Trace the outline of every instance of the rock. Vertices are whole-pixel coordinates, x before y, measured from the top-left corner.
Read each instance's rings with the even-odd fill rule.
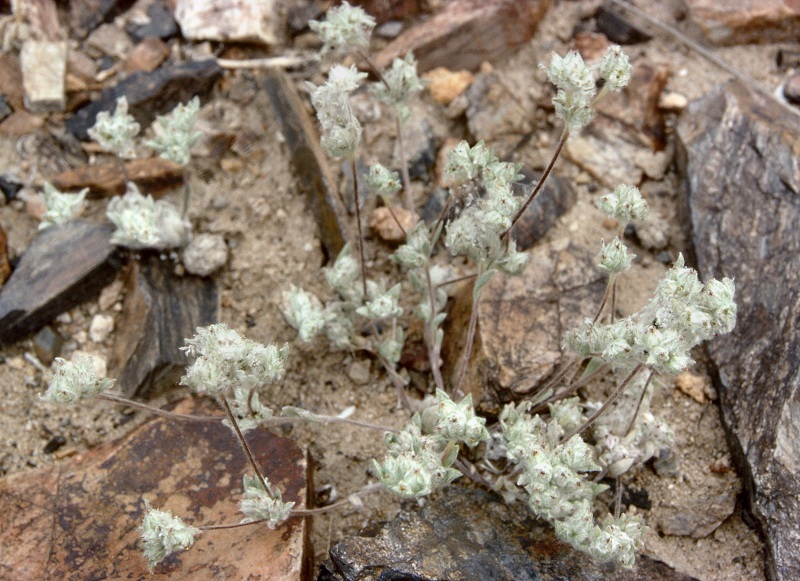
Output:
[[[111,315],[97,314],[92,319],[89,329],[89,336],[92,341],[96,343],[104,343],[106,340],[114,330],[114,319]]]
[[[52,42],[64,40],[58,19],[58,15],[56,5],[54,0],[27,0],[26,5],[13,8],[12,11],[15,17],[21,17],[27,20],[33,30],[33,37],[39,40],[52,41]]]
[[[64,111],[66,106],[65,87],[67,44],[63,42],[29,41],[24,42],[20,56],[25,106],[31,113],[54,112]]]
[[[92,298],[113,280],[120,265],[116,247],[108,243],[114,228],[109,225],[97,226],[78,220],[74,220],[62,226],[53,226],[42,231],[24,253],[15,271],[0,291],[0,344],[8,344],[36,331],[60,314]]]
[[[611,127],[605,119],[596,119],[592,122],[593,128],[575,136],[570,136],[564,148],[564,152],[569,159],[607,188],[612,189],[621,184],[638,185],[642,180],[643,172],[634,161],[637,153],[643,150],[630,136]]]
[[[163,0],[155,0],[147,7],[146,18],[137,20],[131,19],[126,25],[126,31],[134,41],[138,43],[149,37],[165,40],[175,37],[178,33],[178,27],[171,10],[165,4]]]
[[[502,81],[498,73],[494,72],[487,74],[479,73],[466,92],[468,106],[466,112],[468,127],[475,139],[485,141],[491,148],[496,156],[502,159],[509,155],[531,130],[531,113],[522,106],[518,97]]]
[[[216,234],[203,233],[194,237],[182,252],[181,259],[187,271],[191,274],[207,277],[214,273],[224,266],[228,258],[228,247],[223,236]]]
[[[98,307],[104,311],[112,308],[114,304],[116,304],[119,299],[122,288],[122,282],[119,280],[115,280],[114,282],[107,286],[102,290],[98,299]]]
[[[370,379],[370,368],[371,364],[370,360],[357,360],[352,362],[347,371],[349,377],[356,385],[365,385],[369,383]]]
[[[794,73],[785,83],[783,87],[783,94],[787,101],[795,105],[800,105],[800,73]]]
[[[174,267],[171,263],[159,260],[157,256],[148,256],[129,264],[125,279],[126,297],[115,334],[109,362],[110,375],[117,378],[116,388],[127,396],[154,397],[168,388],[175,386],[189,361],[186,355],[180,348],[185,346],[185,339],[194,336],[197,328],[216,323],[219,301],[217,287],[211,279],[189,276],[179,277],[174,274]]]
[[[737,483],[732,489],[721,490],[715,481],[711,481],[711,486],[692,487],[692,499],[678,507],[661,507],[659,518],[653,524],[663,535],[682,536],[687,536],[698,539],[703,538],[711,534],[728,518],[734,513],[736,506],[736,499],[739,492]],[[736,476],[731,474],[727,479],[736,481]]]
[[[124,194],[126,181],[131,181],[137,184],[142,191],[155,196],[173,189],[183,181],[183,167],[174,162],[158,157],[152,158],[136,159],[124,162],[122,168],[118,162],[110,162],[83,166],[58,174],[51,179],[51,183],[60,190],[65,191],[79,190],[86,187],[90,188],[90,196],[107,196]]]
[[[776,54],[776,64],[781,71],[800,68],[800,49],[793,47],[782,47],[784,48],[779,48]]]
[[[692,374],[691,372],[686,371],[676,375],[676,386],[679,390],[699,403],[702,404],[706,402],[705,386],[706,382],[705,376]]]
[[[19,111],[23,109],[24,105],[24,97],[23,80],[21,66],[19,59],[12,51],[0,52],[0,92],[7,100],[13,111]]]
[[[278,17],[279,12],[277,0],[177,0],[175,8],[175,16],[184,37],[190,40],[208,40],[220,42],[240,42],[270,45],[276,45],[281,41],[282,23]]]
[[[477,409],[490,414],[499,412],[505,403],[531,393],[543,384],[569,356],[562,351],[562,338],[565,331],[574,328],[586,317],[592,317],[606,286],[606,280],[596,267],[597,248],[579,247],[573,242],[566,246],[549,244],[532,248],[525,273],[518,277],[496,276],[484,287],[478,307],[478,325],[473,352],[462,387],[466,394],[471,392]],[[458,288],[451,311],[444,324],[445,337],[442,351],[445,375],[452,374],[461,355],[469,320],[472,297],[472,283]]]
[[[605,6],[600,6],[595,15],[595,19],[597,31],[605,35],[609,41],[615,44],[624,45],[629,45],[642,43],[650,40],[651,36],[635,26],[615,11]]]
[[[213,58],[181,64],[166,64],[151,72],[135,73],[111,88],[104,90],[98,99],[75,112],[66,122],[67,130],[81,140],[89,139],[87,131],[95,124],[97,114],[102,111],[114,112],[118,98],[123,96],[127,98],[131,113],[142,127],[148,126],[156,117],[167,113],[180,103],[185,103],[195,96],[199,96],[201,100],[208,94],[215,83],[222,76],[222,70]]]
[[[636,557],[636,566],[630,570],[617,567],[612,564],[600,564],[556,539],[551,527],[534,518],[522,504],[508,505],[497,495],[453,483],[419,508],[415,503],[407,503],[393,522],[370,526],[360,536],[348,537],[330,549],[330,560],[324,563],[317,581],[372,579],[405,579],[417,581],[452,579],[511,581],[534,579],[544,581],[568,579],[582,581],[603,579],[652,581],[689,580],[663,563],[641,555]]]
[[[97,65],[95,61],[84,53],[76,50],[69,50],[67,57],[67,76],[72,75],[81,81],[85,84],[93,82],[98,71]]]
[[[90,56],[98,57],[105,55],[120,60],[126,58],[133,48],[133,44],[129,36],[122,29],[111,23],[107,23],[101,25],[90,34],[86,40],[86,46],[94,53]]]
[[[430,122],[424,116],[412,116],[402,125],[405,153],[410,179],[423,179],[427,177],[436,159],[436,141],[433,129]],[[399,147],[399,142],[396,142],[394,152],[394,167],[401,167],[401,159]]]
[[[419,14],[425,11],[429,5],[423,0],[360,0],[357,4],[363,8],[366,12],[375,18],[378,24],[382,24],[394,19],[401,20],[409,20],[414,16]]]
[[[599,61],[607,50],[610,44],[609,40],[603,33],[585,32],[578,32],[573,38],[572,43],[574,50],[577,50],[585,61],[589,63]]]
[[[673,156],[669,153],[665,151],[660,151],[638,150],[633,161],[638,167],[642,169],[648,178],[658,181],[662,180],[667,170],[672,162]]]
[[[70,20],[70,27],[73,34],[79,38],[84,38],[101,23],[109,21],[120,12],[127,3],[126,1],[114,0],[71,0],[69,4]],[[124,6],[117,6],[121,4]]]
[[[0,123],[0,134],[15,137],[20,137],[34,133],[43,126],[44,120],[39,116],[31,114],[24,110],[20,110],[13,113]]]
[[[12,111],[5,97],[0,94],[0,122],[6,118],[11,115]]]
[[[145,511],[144,497],[156,508],[167,509],[194,525],[227,524],[238,523],[242,517],[236,502],[242,492],[242,475],[253,472],[230,429],[219,422],[178,422],[172,419],[156,418],[135,429],[131,434],[46,468],[15,474],[0,480],[0,506],[5,524],[0,531],[5,575],[15,579],[44,579],[67,578],[93,579],[116,578],[143,579],[151,577],[141,551],[140,525]],[[210,579],[222,576],[233,579],[268,579],[278,581],[294,581],[303,577],[308,558],[306,538],[310,521],[294,517],[275,530],[259,526],[207,531],[197,537],[191,550],[176,553],[155,568],[154,574],[177,578]],[[281,489],[284,501],[295,501],[295,509],[304,509],[308,490],[308,462],[305,452],[290,440],[257,428],[247,434],[257,462],[270,481]],[[214,413],[209,404],[189,399],[182,401],[175,411],[200,415]],[[122,416],[109,407],[109,413]]]
[[[519,220],[512,231],[512,237],[517,243],[518,251],[527,250],[544,237],[547,232],[555,225],[558,219],[569,211],[575,203],[577,196],[570,183],[562,177],[551,174],[548,180]],[[515,185],[515,194],[526,198],[540,178],[542,173],[529,171],[524,169],[520,171],[526,177]]]
[[[0,289],[3,286],[11,274],[12,270],[8,255],[8,251],[7,234],[0,223]]]
[[[27,214],[37,220],[42,220],[47,210],[43,196],[38,193],[33,193],[25,198],[25,210]]]
[[[130,74],[138,72],[151,72],[160,66],[169,55],[169,48],[166,43],[159,39],[154,37],[148,37],[137,44],[129,54],[123,69],[126,74]]]
[[[444,3],[442,9],[429,19],[420,22],[405,31],[376,55],[373,60],[379,69],[389,66],[395,58],[403,58],[410,50],[418,60],[418,72],[423,73],[440,66],[455,70],[477,70],[483,62],[495,62],[509,55],[530,40],[544,15],[550,7],[551,0],[457,0]]]
[[[682,112],[688,105],[688,99],[682,94],[674,92],[666,92],[659,97],[658,106],[661,110],[677,113]]]
[[[372,213],[369,224],[370,228],[374,230],[383,241],[397,243],[404,242],[406,238],[406,233],[415,225],[415,216],[403,208],[398,206],[393,206],[391,211],[388,207],[375,208]]]
[[[56,357],[60,356],[65,342],[64,338],[49,325],[42,328],[33,338],[33,343],[34,353],[39,361],[48,367]]]
[[[16,198],[19,191],[23,189],[24,186],[15,176],[6,174],[7,175],[0,175],[0,191],[1,189],[6,202],[7,204]]]
[[[347,240],[353,240],[347,221],[347,212],[337,190],[336,181],[320,146],[316,129],[291,79],[282,71],[275,70],[268,73],[264,84],[291,156],[291,162],[297,175],[305,176],[299,184],[307,197],[320,233],[321,239],[329,258],[337,256]]]
[[[739,320],[733,332],[707,343],[712,362],[720,369],[716,384],[734,459],[744,479],[748,506],[767,541],[767,572],[770,579],[800,579],[800,527],[800,447],[800,370],[797,357],[800,347],[798,276],[800,269],[800,172],[796,163],[800,153],[800,120],[786,113],[780,105],[754,93],[738,82],[730,82],[690,105],[677,128],[682,149],[678,160],[688,189],[687,223],[691,220],[694,251],[702,279],[725,276],[735,278]]]
[[[723,3],[713,0],[686,0],[690,20],[699,27],[710,42],[717,45],[733,45],[755,43],[775,43],[800,40],[800,6],[795,2],[784,0],[733,0]]]
[[[644,220],[635,225],[635,232],[640,244],[649,250],[654,251],[662,250],[668,246],[669,242],[668,223],[664,220],[655,219],[651,220]]]
[[[423,78],[428,81],[427,89],[435,100],[443,105],[447,105],[466,90],[474,80],[474,75],[468,70],[452,71],[444,67],[436,67],[423,75]]]

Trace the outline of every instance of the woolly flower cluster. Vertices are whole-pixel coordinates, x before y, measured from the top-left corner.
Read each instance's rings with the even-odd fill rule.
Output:
[[[181,348],[190,356],[196,356],[195,362],[189,366],[180,382],[201,393],[220,394],[236,388],[246,392],[259,386],[273,382],[283,377],[285,361],[288,354],[288,345],[281,348],[271,345],[265,346],[259,343],[245,338],[224,324],[216,324],[203,328],[198,328],[195,337],[186,340],[187,345]]]
[[[154,510],[145,499],[146,511],[140,530],[144,546],[143,552],[148,562],[148,567],[151,571],[155,566],[169,555],[179,550],[185,550],[191,547],[195,536],[201,533],[201,530],[186,523],[168,511],[155,509]]]
[[[107,206],[106,215],[117,228],[110,241],[114,244],[134,249],[143,249],[148,248],[161,249],[182,247],[189,241],[191,229],[190,224],[181,217],[177,209],[165,200],[154,201],[151,195],[144,197],[133,182],[129,182],[124,196],[111,198]]]
[[[411,114],[407,103],[411,96],[424,88],[425,84],[417,75],[417,62],[410,51],[404,59],[395,58],[390,69],[384,72],[382,81],[372,85],[373,94],[381,101],[393,105],[396,109],[402,122]]]
[[[193,131],[200,105],[199,97],[195,97],[187,103],[177,105],[168,115],[158,116],[152,127],[156,137],[144,143],[158,152],[162,158],[172,161],[181,165],[186,165],[191,157],[191,149],[203,133]]]
[[[347,67],[340,65],[334,65],[330,70],[327,82],[323,85],[317,86],[310,83],[307,85],[311,93],[311,101],[317,112],[317,117],[325,133],[321,139],[321,144],[328,154],[335,158],[352,156],[361,137],[362,129],[352,110],[349,101],[350,93],[357,89],[360,83],[368,75],[358,72],[355,66]]]
[[[95,370],[92,357],[88,355],[79,355],[71,362],[59,357],[55,359],[56,370],[47,390],[42,397],[52,402],[62,404],[73,404],[84,399],[89,399],[98,395],[113,386],[114,380],[106,378],[100,378]]]
[[[590,447],[577,435],[562,444],[559,439],[564,435],[564,428],[557,418],[569,421],[579,412],[572,410],[561,410],[560,407],[575,407],[577,402],[573,399],[551,406],[551,421],[546,422],[539,417],[527,415],[528,404],[507,405],[500,416],[504,442],[509,460],[520,465],[522,471],[516,482],[528,494],[528,504],[536,515],[553,523],[556,534],[562,540],[602,561],[612,560],[623,566],[632,566],[644,529],[640,519],[623,516],[618,521],[608,518],[601,528],[595,524],[592,512],[593,498],[606,487],[586,481],[585,473],[599,470]]]
[[[641,195],[639,190],[634,186],[622,184],[618,186],[609,194],[600,197],[597,201],[597,207],[604,213],[609,216],[618,220],[622,226],[634,220],[641,220],[645,218],[648,211],[648,207],[647,203]]]
[[[46,211],[39,226],[39,230],[45,229],[53,225],[58,225],[66,223],[72,220],[80,205],[89,191],[88,187],[75,194],[62,193],[54,187],[47,181],[44,185],[43,195]]]
[[[484,268],[496,267],[509,274],[516,275],[522,272],[527,262],[527,255],[516,251],[516,243],[505,244],[500,237],[510,227],[514,216],[522,204],[522,200],[513,195],[512,184],[522,178],[519,174],[520,165],[500,162],[481,141],[471,148],[463,140],[449,154],[445,164],[444,182],[468,198],[474,198],[475,203],[462,211],[460,216],[448,224],[445,243],[453,255],[467,255],[480,266]]]
[[[327,11],[326,20],[322,22],[313,20],[309,22],[309,28],[319,35],[324,44],[321,50],[323,55],[332,50],[342,49],[365,48],[369,46],[369,38],[376,23],[374,18],[359,7],[354,7],[345,1],[341,5]]]
[[[106,151],[114,153],[123,158],[128,159],[136,157],[134,139],[140,131],[140,126],[128,112],[128,106],[127,99],[123,96],[117,100],[113,116],[106,111],[97,114],[95,125],[87,131],[88,135],[94,140]]]
[[[268,528],[273,529],[288,518],[295,502],[283,502],[280,490],[271,484],[269,480],[265,480],[266,490],[258,477],[245,475],[243,479],[244,495],[239,504],[239,509],[246,517],[240,522],[245,523],[257,521],[264,521]]]
[[[458,455],[458,443],[462,442],[471,447],[490,438],[484,425],[486,420],[476,416],[469,396],[456,405],[444,391],[437,390],[435,407],[413,417],[412,422],[405,430],[397,434],[387,433],[385,437],[388,452],[383,464],[373,460],[374,472],[380,481],[390,490],[403,497],[422,497],[448,484],[460,476],[460,472],[452,467]],[[435,425],[429,434],[423,434],[423,415],[431,416],[435,412]]]
[[[576,131],[590,122],[594,114],[594,106],[597,100],[594,74],[592,68],[586,64],[578,52],[571,51],[562,57],[554,53],[549,67],[541,66],[547,74],[548,78],[558,89],[553,101],[557,116],[564,120],[568,130]],[[614,45],[607,50],[597,69],[600,76],[606,82],[603,91],[618,91],[625,87],[629,81],[632,69],[627,57],[618,46]]]
[[[692,363],[689,350],[699,343],[716,335],[729,333],[735,325],[737,307],[733,299],[735,290],[733,281],[727,277],[721,280],[712,279],[704,285],[698,279],[697,272],[685,266],[682,254],[659,283],[653,298],[640,312],[610,324],[593,323],[589,318],[577,329],[565,335],[565,344],[582,357],[600,357],[615,368],[629,369],[639,364],[646,366],[658,372],[679,373]]]

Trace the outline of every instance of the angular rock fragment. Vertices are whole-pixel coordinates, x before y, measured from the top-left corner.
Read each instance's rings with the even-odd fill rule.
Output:
[[[686,0],[689,16],[692,22],[701,29],[708,40],[717,45],[731,45],[755,43],[771,43],[800,40],[800,4],[791,0],[729,0],[725,2],[714,0]]]
[[[558,219],[569,211],[576,202],[577,196],[569,181],[551,174],[546,182],[517,223],[511,233],[512,237],[517,243],[517,247],[519,251],[527,250],[544,237],[547,232],[555,225]],[[526,177],[515,185],[515,195],[522,195],[525,199],[541,178],[541,173],[528,171],[523,168],[520,172]]]
[[[688,107],[677,130],[683,149],[679,162],[685,175],[695,254],[702,279],[726,276],[736,279],[737,324],[733,332],[707,344],[711,359],[719,370],[718,387],[723,416],[734,457],[744,478],[749,508],[766,538],[768,574],[772,579],[800,579],[800,473],[800,366],[798,358],[800,351],[800,296],[797,291],[800,258],[800,121],[777,104],[751,91],[738,82],[730,82]]]
[[[110,225],[97,226],[78,220],[74,220],[62,226],[54,226],[42,231],[24,253],[17,268],[0,291],[0,344],[8,344],[34,332],[60,314],[92,298],[113,280],[120,265],[116,247],[109,242],[113,229]]]
[[[69,3],[70,21],[70,27],[73,33],[80,38],[84,38],[101,23],[109,21],[125,7],[130,3],[127,1],[113,0],[71,0]]]
[[[289,581],[306,578],[308,521],[294,517],[273,531],[261,525],[203,532],[188,551],[172,554],[149,574],[143,554],[139,529],[144,513],[144,498],[155,508],[169,510],[194,526],[240,523],[242,517],[237,503],[242,491],[242,475],[253,472],[231,430],[219,422],[182,422],[158,417],[122,438],[48,468],[15,474],[0,481],[0,510],[3,526],[0,530],[4,575],[11,579],[148,579],[154,574],[186,579],[226,578]],[[282,491],[283,501],[294,501],[296,509],[304,509],[308,486],[308,465],[306,454],[291,440],[257,429],[246,434],[256,460],[267,478]],[[202,416],[217,412],[206,402],[185,400],[174,411]]]
[[[126,278],[126,300],[120,317],[109,362],[109,375],[117,379],[116,388],[127,396],[153,397],[176,384],[190,360],[180,348],[185,346],[185,339],[194,336],[197,328],[216,323],[219,299],[216,286],[212,280],[193,276],[178,277],[173,273],[175,266],[152,255],[130,263]]]
[[[27,109],[32,113],[53,112],[63,111],[66,107],[65,86],[67,47],[66,42],[26,41],[22,47],[20,59],[24,92],[24,102]]]
[[[126,30],[135,42],[140,42],[148,37],[166,40],[175,36],[178,34],[178,27],[171,10],[165,4],[165,0],[155,0],[147,8],[147,16],[145,21],[137,20],[132,20],[127,23]]]
[[[613,43],[621,45],[629,45],[636,44],[648,41],[652,37],[635,26],[615,11],[602,5],[597,11],[595,15],[595,19],[597,27],[597,31],[604,35]]]
[[[168,45],[158,38],[148,37],[137,44],[133,49],[128,56],[123,70],[127,74],[132,74],[138,72],[150,72],[156,69],[169,55],[169,49]]]
[[[608,579],[623,581],[689,581],[690,577],[678,573],[665,564],[641,555],[636,557],[636,566],[630,570],[594,562],[588,555],[578,552],[555,538],[551,527],[537,520],[521,504],[508,505],[497,495],[453,484],[418,509],[410,502],[393,522],[372,526],[361,535],[347,538],[330,549],[330,561],[324,563],[317,581],[355,581],[361,579],[405,579],[419,581],[454,579],[513,581],[528,579],[551,581],[566,579],[581,581]]]
[[[280,41],[282,24],[278,17],[280,13],[277,0],[176,0],[175,17],[185,38],[192,40],[209,40],[221,42],[241,42],[274,45]]]
[[[498,73],[494,72],[487,74],[478,74],[467,90],[466,95],[468,106],[466,112],[468,128],[476,140],[484,141],[501,160],[509,155],[531,130],[531,111],[525,109],[520,100],[502,81]]]
[[[175,162],[160,158],[147,158],[128,161],[123,164],[112,162],[83,166],[60,173],[52,178],[51,183],[61,191],[74,191],[86,187],[90,188],[90,195],[99,196],[122,195],[125,191],[127,182],[135,182],[144,193],[156,196],[181,184],[183,179],[183,168]]]

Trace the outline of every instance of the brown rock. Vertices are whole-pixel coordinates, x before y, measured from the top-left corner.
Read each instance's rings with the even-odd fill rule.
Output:
[[[23,109],[23,110],[16,111],[6,118],[0,124],[0,133],[14,137],[19,137],[30,134],[38,130],[44,124],[44,120],[39,116],[29,113]]]
[[[21,66],[18,56],[12,52],[2,52],[0,55],[0,92],[6,99],[8,103],[14,111],[18,111],[22,110],[24,106],[23,101],[24,95]]]
[[[800,40],[800,4],[793,0],[729,0],[723,3],[716,0],[686,0],[690,19],[700,28],[709,41],[718,45],[731,45],[755,43],[771,43]]]
[[[11,274],[11,267],[8,256],[7,235],[1,224],[0,226],[0,287],[2,287]]]
[[[53,177],[51,183],[58,189],[64,191],[79,190],[86,187],[90,188],[90,195],[101,196],[122,195],[125,191],[125,182],[130,181],[135,183],[144,191],[155,196],[170,190],[183,182],[183,168],[179,164],[159,157],[132,160],[124,163],[124,170],[117,162],[111,162],[93,165],[85,165],[75,169],[66,171]]]
[[[479,73],[466,92],[468,106],[466,112],[468,126],[475,139],[485,141],[491,148],[495,155],[502,159],[510,154],[531,130],[531,112],[523,106],[522,101],[509,87],[504,84],[499,74],[495,72]]]
[[[98,70],[96,62],[81,51],[73,50],[69,50],[67,57],[67,72],[72,75],[87,83],[93,82]]]
[[[52,363],[54,359],[60,355],[65,342],[64,338],[49,325],[44,327],[34,336],[33,343],[34,353],[41,363],[48,367]]]
[[[377,23],[381,24],[391,20],[408,20],[412,17],[419,14],[427,8],[428,4],[423,0],[358,0],[351,4],[360,6],[369,14],[375,18]]]
[[[494,62],[510,54],[530,39],[551,4],[551,0],[457,0],[443,4],[443,9],[429,19],[421,22],[402,33],[375,56],[374,61],[380,69],[390,65],[394,58],[403,58],[409,51],[413,51],[418,60],[418,72],[423,73],[440,66],[455,70],[477,70],[484,61]]]
[[[0,481],[0,505],[4,525],[0,531],[5,575],[14,579],[97,579],[112,578],[145,579],[151,577],[141,551],[139,527],[144,514],[145,497],[154,507],[169,510],[195,526],[236,523],[242,519],[236,502],[242,490],[242,476],[252,471],[230,429],[218,422],[180,422],[159,417],[141,426],[127,436],[45,469],[12,475]],[[305,555],[308,524],[301,518],[292,518],[274,531],[258,525],[201,533],[190,550],[173,554],[155,568],[154,574],[186,579],[208,579],[217,578],[289,581],[305,578],[309,555]],[[259,429],[246,434],[259,466],[270,481],[281,489],[284,500],[296,502],[295,508],[305,508],[308,465],[306,455],[293,441]],[[199,415],[215,413],[207,403],[185,399],[175,411]]]
[[[90,34],[85,43],[89,50],[91,55],[98,57],[104,55],[118,59],[123,59],[128,55],[133,47],[133,43],[125,31],[110,23],[106,23],[101,25]]]
[[[120,12],[120,8],[118,4],[126,5],[126,2],[120,2],[120,0],[72,0],[69,2],[70,22],[70,27],[72,32],[80,38],[85,38],[89,32],[102,23],[111,19],[116,13]]]
[[[688,207],[685,220],[692,228],[694,251],[702,279],[725,276],[735,278],[738,321],[733,332],[708,343],[710,358],[720,370],[716,382],[732,454],[744,479],[748,506],[767,540],[767,572],[770,579],[800,579],[800,527],[800,438],[800,369],[797,355],[800,351],[800,303],[798,297],[800,262],[800,175],[796,166],[800,153],[800,120],[786,113],[782,106],[751,91],[738,82],[730,82],[690,106],[682,117],[677,133],[684,149],[679,159],[688,189]]]
[[[95,226],[79,220],[74,220],[64,225],[53,226],[42,231],[24,253],[17,268],[0,291],[0,344],[9,344],[37,330],[60,314],[92,298],[113,280],[119,267],[116,248],[109,243],[113,228],[109,226]]]
[[[123,69],[127,74],[143,71],[148,72],[155,70],[169,55],[169,47],[160,39],[153,37],[147,37],[134,47],[130,53]]]
[[[192,276],[177,277],[172,265],[153,256],[130,263],[126,278],[126,296],[109,362],[109,374],[117,379],[117,388],[128,396],[153,397],[176,384],[189,360],[181,347],[185,346],[185,339],[194,336],[197,328],[216,323],[219,299],[216,285],[211,279]]]
[[[347,212],[337,190],[336,182],[320,145],[317,131],[292,82],[286,74],[280,71],[272,71],[266,77],[265,86],[291,155],[291,161],[298,175],[305,176],[299,183],[307,196],[320,232],[321,239],[329,257],[336,257],[347,240],[353,239],[346,221]]]
[[[474,75],[470,72],[466,70],[452,71],[444,67],[436,67],[423,75],[423,78],[428,81],[427,89],[435,100],[443,105],[447,105],[466,90],[474,80]]]
[[[384,241],[397,243],[405,241],[407,232],[415,225],[415,216],[403,208],[395,206],[391,210],[386,207],[380,207],[375,209],[372,213],[369,225],[378,235]]]
[[[574,37],[572,43],[573,49],[578,51],[585,61],[592,62],[599,60],[604,55],[610,44],[608,39],[604,34],[592,32],[579,32]]]
[[[35,39],[54,42],[64,39],[62,32],[59,25],[57,9],[54,0],[27,0],[27,2],[21,4],[18,8],[14,8],[15,16],[20,16],[28,21],[34,31]],[[17,10],[21,10],[21,14],[16,14]]]

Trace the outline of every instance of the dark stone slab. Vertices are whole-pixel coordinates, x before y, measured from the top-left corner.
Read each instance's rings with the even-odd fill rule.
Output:
[[[196,95],[202,99],[208,94],[222,74],[222,70],[213,58],[183,64],[166,64],[151,72],[135,73],[115,86],[104,91],[98,99],[75,112],[67,121],[66,126],[68,131],[80,139],[85,140],[89,139],[87,131],[95,124],[97,115],[102,111],[114,112],[118,98],[123,96],[127,98],[131,114],[142,127],[146,127],[159,115],[166,114],[178,104],[187,102]]]
[[[333,259],[337,256],[347,240],[353,240],[347,225],[347,212],[337,190],[336,181],[331,171],[326,157],[319,143],[319,137],[313,121],[307,112],[292,81],[284,72],[276,70],[268,74],[264,85],[269,97],[289,149],[292,164],[297,176],[297,184],[307,196],[327,254]]]
[[[110,225],[96,226],[83,221],[75,220],[62,226],[53,226],[41,232],[23,255],[17,268],[0,291],[0,344],[8,344],[36,331],[60,314],[92,298],[103,288],[112,282],[120,265],[116,247],[109,243],[114,228]]]
[[[595,15],[595,19],[597,31],[603,34],[613,43],[621,45],[629,45],[641,43],[650,40],[651,36],[635,26],[614,10],[602,5],[597,11]]]
[[[126,26],[126,31],[137,43],[146,38],[155,37],[164,40],[178,36],[178,26],[171,11],[163,1],[154,1],[147,9],[147,15],[149,20],[145,23],[137,23],[129,22]]]
[[[497,495],[453,484],[431,500],[420,510],[409,502],[394,521],[372,527],[359,536],[346,538],[330,550],[330,561],[323,564],[318,581],[379,579],[383,580],[426,581],[443,580],[522,581],[587,580],[646,581],[687,580],[692,578],[678,573],[663,563],[638,555],[636,567],[628,571],[609,564],[600,564],[556,539],[551,527],[537,520],[520,504],[508,505]]]
[[[551,174],[547,181],[515,226],[511,233],[512,237],[517,243],[518,250],[527,250],[544,237],[549,230],[555,225],[558,219],[569,211],[576,202],[577,196],[569,181]],[[515,195],[521,195],[526,198],[536,185],[541,177],[542,173],[524,169],[520,171],[524,176],[523,180],[515,185]]]
[[[134,3],[133,0],[72,0],[69,2],[70,22],[71,29],[74,34],[80,38],[84,38],[95,28],[104,22],[110,21],[113,17],[127,9]]]
[[[800,579],[800,384],[800,163],[800,119],[773,101],[769,101],[734,81],[691,104],[682,118],[678,133],[682,147],[679,163],[685,174],[696,259],[702,279],[725,276],[735,278],[738,321],[733,333],[708,343],[709,354],[719,370],[718,385],[724,422],[738,466],[744,476],[749,508],[768,541],[767,570],[772,579]]]
[[[127,396],[152,397],[177,384],[189,359],[180,348],[185,346],[185,339],[194,336],[197,328],[217,323],[219,298],[215,282],[208,278],[192,276],[180,277],[174,274],[174,264],[154,256],[147,256],[130,264],[126,279],[126,297],[122,314],[118,323],[109,363],[109,375],[117,379],[116,388]]]

